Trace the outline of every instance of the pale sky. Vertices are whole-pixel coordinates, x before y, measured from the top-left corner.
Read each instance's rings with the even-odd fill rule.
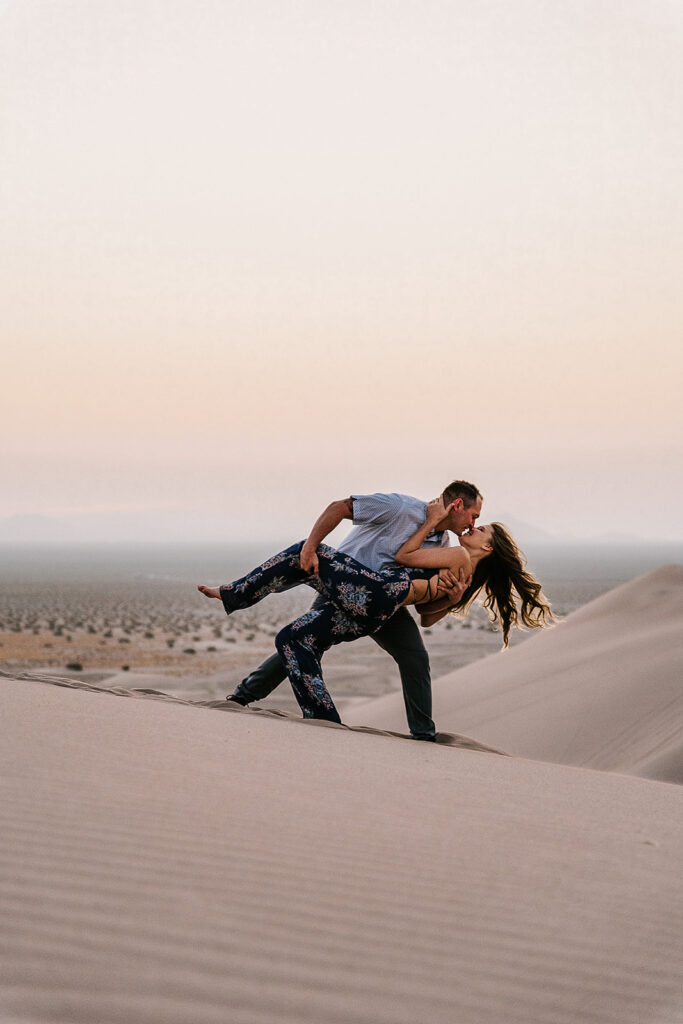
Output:
[[[683,288],[683,8],[678,0],[377,0],[242,0],[0,0],[0,316],[3,344],[0,518],[34,513],[81,524],[85,536],[206,539],[302,536],[325,503],[353,492],[393,489],[431,498],[453,477],[471,478],[485,493],[484,519],[513,515],[561,537],[631,534],[683,539]]]

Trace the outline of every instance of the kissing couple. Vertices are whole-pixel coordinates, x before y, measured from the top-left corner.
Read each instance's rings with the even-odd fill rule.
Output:
[[[207,598],[220,599],[228,616],[256,603],[268,595],[304,584],[318,591],[311,609],[280,630],[275,639],[276,653],[245,679],[228,699],[243,706],[268,696],[287,675],[304,717],[342,722],[324,682],[320,660],[331,646],[369,635],[398,663],[408,724],[413,739],[435,741],[429,660],[417,623],[407,608],[413,604],[425,629],[452,612],[464,617],[480,592],[493,621],[500,625],[505,647],[512,626],[543,627],[554,618],[539,583],[526,569],[524,557],[505,527],[498,522],[477,526],[483,500],[477,486],[457,479],[430,503],[398,493],[357,495],[331,503],[319,517],[307,538],[274,555],[240,579],[215,587],[197,587]],[[322,542],[344,519],[353,521],[353,528],[336,550]],[[458,544],[450,543],[449,532],[456,535]]]

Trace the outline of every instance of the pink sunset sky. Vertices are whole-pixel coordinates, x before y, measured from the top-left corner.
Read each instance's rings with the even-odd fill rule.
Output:
[[[0,520],[32,514],[82,526],[84,538],[235,539],[300,536],[324,504],[352,492],[393,489],[431,498],[453,477],[472,478],[485,494],[484,518],[513,515],[558,537],[640,536],[683,540],[682,296],[683,234],[683,9],[677,0],[532,0],[335,2],[324,0],[237,3],[214,0],[0,0],[0,241],[3,344]]]

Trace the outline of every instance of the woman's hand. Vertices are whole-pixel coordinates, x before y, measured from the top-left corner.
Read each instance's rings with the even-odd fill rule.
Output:
[[[444,519],[446,518],[452,506],[445,507],[442,497],[428,503],[426,513],[426,523],[434,527]]]
[[[445,548],[431,543],[425,548],[420,548],[428,535],[444,521],[453,507],[453,502],[445,507],[442,498],[427,503],[424,523],[405,541],[394,555],[395,561],[402,565],[413,567],[434,567],[440,569],[455,566],[459,567],[461,557],[470,560],[462,548]]]

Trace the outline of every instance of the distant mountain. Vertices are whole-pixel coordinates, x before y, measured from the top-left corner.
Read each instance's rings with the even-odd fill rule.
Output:
[[[162,508],[84,512],[66,514],[60,517],[35,514],[15,515],[0,520],[0,543],[8,544],[133,543],[179,542],[205,539],[204,534],[209,538],[225,536],[226,531],[220,529],[220,524],[211,524],[213,529],[203,530],[200,515],[193,511]]]
[[[514,538],[520,545],[531,544],[559,544],[573,541],[572,537],[557,535],[508,513],[502,513],[494,517],[494,521],[499,521],[508,527]],[[486,508],[482,517],[483,522],[491,521],[486,517]]]
[[[624,532],[615,531],[613,532],[605,532],[596,537],[595,541],[600,543],[625,545],[638,543],[642,543],[642,538],[635,534],[631,534]]]
[[[56,518],[35,514],[15,515],[0,520],[0,542],[28,543],[39,542],[51,543],[75,540],[79,539],[78,531],[74,525],[66,523]]]

